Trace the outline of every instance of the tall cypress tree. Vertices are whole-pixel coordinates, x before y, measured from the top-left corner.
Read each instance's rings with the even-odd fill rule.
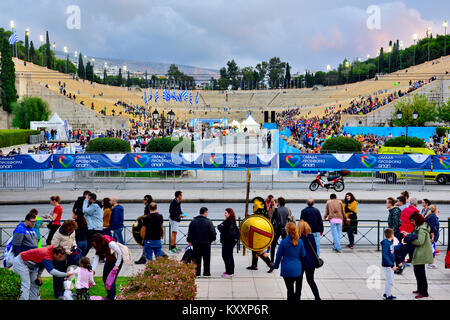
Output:
[[[46,46],[45,50],[46,60],[46,66],[47,68],[51,68],[52,57],[51,54],[50,47],[50,43],[49,38],[48,31],[46,31]]]
[[[34,46],[33,41],[30,41],[30,46],[29,55],[30,59],[29,61],[34,63],[35,56],[36,54]]]
[[[129,87],[131,86],[130,73],[131,72],[127,71],[127,75],[126,86]]]
[[[25,33],[25,58],[26,56],[25,60],[29,62],[30,61],[29,58],[29,37],[26,31]]]
[[[2,108],[9,113],[13,112],[12,111],[12,103],[17,102],[17,92],[15,86],[15,67],[14,63],[12,59],[12,53],[11,46],[8,41],[6,37],[0,40],[1,53],[0,72],[0,85],[2,90],[0,92]]]
[[[379,68],[378,72],[380,73],[384,73],[384,53],[383,46],[380,50],[379,57]]]
[[[103,83],[106,84],[107,75],[106,68],[104,68],[103,79]]]
[[[290,84],[291,78],[290,69],[292,68],[288,65],[290,64],[288,62],[286,66],[285,79],[285,88]]]
[[[79,54],[78,69],[78,77],[84,79],[85,79],[85,68],[83,62],[82,55],[81,51]]]

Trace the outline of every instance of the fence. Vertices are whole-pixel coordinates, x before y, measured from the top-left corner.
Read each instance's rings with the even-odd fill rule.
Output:
[[[384,237],[383,233],[384,229],[388,227],[386,221],[378,220],[358,220],[358,231],[355,237],[355,246],[368,248],[375,247],[380,251],[380,243]],[[0,221],[0,248],[3,248],[12,235],[18,223],[17,221]],[[448,221],[440,221],[440,235],[436,246],[448,246],[450,218]],[[184,220],[180,223],[177,238],[177,244],[181,246],[187,245],[187,236],[189,223],[193,220]],[[125,220],[124,235],[125,245],[138,247],[132,235],[132,226],[136,220]],[[321,237],[321,246],[331,246],[333,241],[330,229],[329,222],[325,220],[324,225],[324,231]],[[169,245],[171,230],[168,220],[164,220],[164,235],[162,245]],[[42,243],[44,243],[48,233],[48,228],[41,227]],[[210,219],[216,227],[224,220],[217,219]],[[220,237],[217,233],[217,238],[213,245],[214,246],[220,245]],[[344,232],[341,238],[341,242],[346,240],[347,236]],[[239,241],[237,247],[237,252],[241,250],[241,245]],[[243,220],[239,217],[238,224]]]

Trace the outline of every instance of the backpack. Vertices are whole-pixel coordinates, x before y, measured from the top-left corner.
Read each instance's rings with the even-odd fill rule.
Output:
[[[236,224],[232,223],[231,225],[230,232],[230,239],[234,241],[232,242],[238,242],[240,238],[240,233],[238,227],[237,228]]]
[[[127,246],[123,245],[115,240],[115,239],[108,235],[103,235],[103,236],[108,242],[109,244],[112,240],[113,241],[117,244],[121,251],[122,255],[123,262],[128,265],[132,265],[132,259],[131,254]],[[112,255],[116,255],[115,251]]]
[[[7,241],[3,256],[3,264],[5,268],[9,268],[12,267],[15,256],[13,250],[13,244],[12,246],[13,237],[9,237],[11,238]]]

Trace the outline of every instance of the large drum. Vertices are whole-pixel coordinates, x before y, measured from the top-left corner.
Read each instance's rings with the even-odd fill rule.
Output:
[[[262,215],[257,214],[253,214],[245,218],[241,223],[239,228],[240,234],[240,239],[244,246],[250,250],[258,252],[262,251],[271,245],[274,237],[274,229],[272,224],[267,218]]]

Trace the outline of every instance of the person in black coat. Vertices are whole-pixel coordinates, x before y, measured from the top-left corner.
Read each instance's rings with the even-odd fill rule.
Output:
[[[315,251],[316,246],[314,237],[311,233],[311,229],[308,223],[302,220],[300,220],[297,227],[300,238],[303,242],[305,250],[305,256],[302,260],[302,273],[300,281],[300,295],[303,279],[303,275],[306,274],[306,278],[309,285],[313,293],[316,300],[321,300],[319,293],[318,288],[314,280],[314,274],[316,267],[316,263],[317,259]]]
[[[83,203],[86,198],[86,196],[90,194],[91,192],[87,190],[83,192],[83,196],[82,197],[78,197],[74,204],[73,209],[73,213],[80,216],[83,215],[83,209],[82,211],[83,205]]]
[[[193,248],[194,259],[197,266],[196,271],[196,275],[200,277],[201,271],[201,263],[203,258],[204,263],[204,267],[203,276],[211,276],[210,270],[211,245],[216,239],[216,233],[215,228],[211,220],[207,218],[208,214],[208,210],[205,206],[200,209],[200,215],[194,218],[190,224],[189,227],[187,239],[189,246],[192,246]]]
[[[234,264],[233,251],[234,247],[239,239],[239,230],[236,224],[236,218],[233,209],[227,208],[225,211],[225,221],[223,222],[217,227],[220,233],[220,241],[222,245],[222,257],[224,261],[225,265],[225,271],[222,275],[222,277],[229,278],[234,275]]]
[[[324,229],[322,217],[319,210],[314,207],[314,200],[311,198],[307,200],[307,207],[301,211],[300,220],[307,222],[311,229],[311,233],[314,237],[316,245],[316,251],[318,256],[320,256],[320,237],[322,236]]]
[[[144,216],[147,216],[150,212],[150,203],[154,202],[152,196],[147,194],[147,195],[144,196],[143,202],[145,207],[144,208]],[[147,260],[145,256],[145,250],[143,247],[143,251],[141,256],[138,260],[133,263],[137,264],[145,264]]]

